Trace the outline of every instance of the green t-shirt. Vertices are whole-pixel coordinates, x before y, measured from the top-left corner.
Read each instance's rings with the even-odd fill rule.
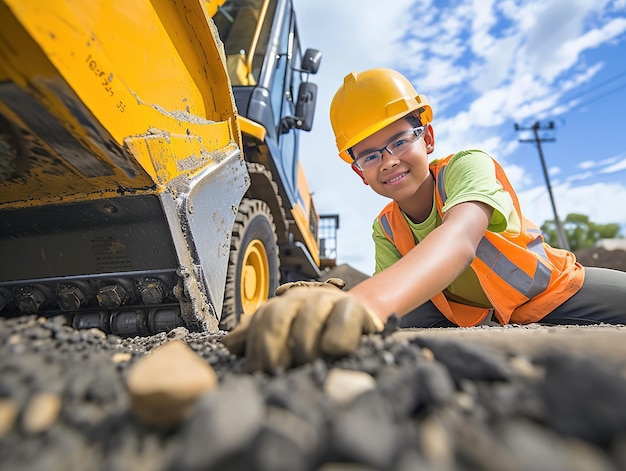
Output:
[[[448,209],[462,202],[475,201],[485,203],[494,209],[487,230],[494,232],[520,233],[521,224],[509,193],[505,191],[496,179],[494,162],[488,154],[477,150],[457,152],[450,160],[446,168],[444,186],[447,198],[442,210],[444,214]],[[443,292],[448,299],[465,304],[483,307],[492,307],[483,291],[473,270],[468,268]],[[377,218],[373,225],[373,236],[375,247],[376,274],[390,266],[402,257],[400,252],[386,237]],[[420,223],[415,223],[405,216],[417,242],[421,241],[435,228],[441,224],[441,220],[436,209],[433,197],[433,207],[427,219]]]

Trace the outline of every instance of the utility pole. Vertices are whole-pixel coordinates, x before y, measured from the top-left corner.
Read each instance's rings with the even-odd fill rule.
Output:
[[[525,131],[532,130],[534,135],[534,139],[519,139],[520,142],[532,142],[536,143],[548,192],[554,214],[554,218],[560,245],[564,250],[569,250],[569,244],[566,237],[560,220],[557,211],[555,201],[553,195],[549,177],[542,149],[541,142],[554,142],[555,138],[543,138],[539,136],[539,131],[547,129],[551,130],[554,129],[554,122],[550,121],[547,127],[542,128],[539,122],[535,122],[530,128],[522,128],[516,122],[514,126],[516,131]]]

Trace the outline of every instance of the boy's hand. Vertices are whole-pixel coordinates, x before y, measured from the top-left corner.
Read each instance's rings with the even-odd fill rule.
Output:
[[[343,356],[354,352],[358,345],[361,335],[383,331],[384,325],[381,319],[352,296],[337,289],[312,290],[301,286],[288,289],[281,296],[273,298],[265,303],[251,316],[243,316],[238,326],[222,340],[228,350],[237,355],[246,355],[248,371],[262,370],[268,372],[277,367],[287,368],[300,365],[324,355]]]
[[[283,294],[288,290],[297,287],[318,288],[334,288],[343,289],[345,286],[345,281],[339,278],[330,278],[323,282],[311,281],[302,281],[290,282],[280,285],[275,291],[275,295],[279,296]]]

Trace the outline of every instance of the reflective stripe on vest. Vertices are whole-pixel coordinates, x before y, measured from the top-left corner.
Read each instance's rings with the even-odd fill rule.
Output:
[[[528,249],[538,255],[547,260],[548,258],[545,248],[541,239],[537,237],[530,242],[527,246]],[[531,234],[541,235],[541,230],[535,229],[527,228],[527,232]]]
[[[380,219],[380,221],[382,228],[386,234],[389,240],[395,245],[395,241],[392,230],[387,217],[384,214]]]
[[[551,270],[537,260],[535,271],[532,277],[521,270],[500,251],[487,239],[483,236],[477,248],[476,257],[488,266],[491,270],[505,281],[514,289],[525,296],[530,299],[545,291],[549,285],[551,274]]]
[[[535,271],[532,277],[521,270],[487,239],[484,235],[477,248],[476,257],[480,260],[515,290],[530,299],[544,292],[549,286],[551,274],[551,270],[537,259]],[[535,238],[527,245],[528,249],[547,261],[548,257],[542,242],[540,238]],[[444,185],[446,164],[440,170],[437,176],[437,189],[443,206],[447,198]],[[529,228],[526,232],[539,235],[542,233],[538,230]]]

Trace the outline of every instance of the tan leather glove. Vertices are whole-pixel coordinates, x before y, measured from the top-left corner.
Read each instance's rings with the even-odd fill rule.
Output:
[[[237,355],[246,355],[248,371],[262,370],[268,372],[277,367],[287,368],[300,365],[323,355],[344,356],[354,352],[358,346],[361,335],[383,331],[384,325],[381,319],[352,296],[338,289],[312,290],[306,287],[298,286],[284,291],[280,296],[272,298],[261,306],[254,315],[248,316],[229,334],[221,340],[229,351]]]
[[[323,282],[311,281],[302,281],[290,282],[280,285],[275,291],[275,295],[279,296],[283,294],[288,290],[296,287],[319,288],[336,288],[343,289],[345,286],[345,281],[339,278],[330,278]]]
[[[236,329],[232,330],[227,337],[224,342],[232,353],[239,356],[245,355],[245,344],[249,325],[252,320],[253,315],[242,314]],[[339,278],[330,278],[324,282],[310,281],[302,281],[290,282],[280,285],[275,291],[275,296],[281,296],[290,289],[298,287],[315,288],[333,288],[343,289],[345,286],[345,281]]]

